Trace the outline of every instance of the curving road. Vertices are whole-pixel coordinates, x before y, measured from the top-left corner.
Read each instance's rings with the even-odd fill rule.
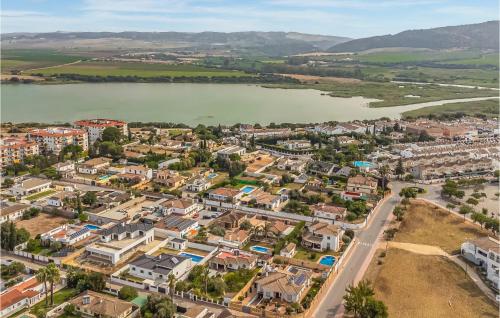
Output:
[[[350,255],[342,265],[338,275],[320,304],[313,317],[343,317],[344,311],[342,302],[346,287],[362,279],[363,275],[367,268],[376,250],[379,238],[382,236],[382,231],[386,224],[390,223],[390,218],[393,208],[400,200],[398,193],[404,187],[402,183],[397,182],[393,182],[393,195],[384,202],[373,215],[366,228],[357,233],[357,241]]]

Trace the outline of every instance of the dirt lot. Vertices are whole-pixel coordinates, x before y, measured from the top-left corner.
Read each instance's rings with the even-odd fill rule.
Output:
[[[37,217],[27,220],[22,220],[16,223],[17,228],[25,228],[30,234],[33,239],[36,235],[44,233],[60,225],[68,223],[69,219],[44,213],[40,213]]]
[[[390,249],[384,258],[378,258],[382,250],[377,251],[376,255],[370,265],[365,277],[373,282],[376,298],[382,300],[388,307],[389,317],[498,317],[498,312],[496,307],[478,288],[466,274],[453,262],[442,256],[425,256],[397,249]],[[383,261],[382,265],[377,264],[379,259]]]
[[[242,161],[247,165],[246,172],[251,172],[251,173],[260,171],[263,168],[269,165],[274,162],[277,158],[273,156],[263,153],[249,153],[251,154],[247,154],[242,157]]]
[[[413,201],[405,215],[398,233],[396,234],[395,241],[402,242],[420,244],[433,245],[438,246],[450,254],[459,250],[462,243],[467,239],[473,239],[486,236],[492,233],[482,229],[479,226],[464,222],[462,218],[424,202],[420,201]]]

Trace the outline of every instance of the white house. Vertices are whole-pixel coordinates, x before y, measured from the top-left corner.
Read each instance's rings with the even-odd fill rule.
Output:
[[[153,177],[153,173],[152,169],[145,166],[140,166],[130,165],[125,167],[125,174],[131,174],[141,176],[147,180],[151,180]]]
[[[12,194],[16,196],[26,196],[32,194],[37,193],[48,190],[52,184],[51,180],[36,178],[30,178],[23,181],[19,184],[13,186],[11,189]]]
[[[0,317],[7,317],[25,308],[32,306],[43,298],[45,289],[43,283],[38,281],[35,276],[28,279],[11,287],[0,294]]]
[[[493,238],[489,237],[486,237],[464,242],[461,247],[461,254],[467,259],[477,265],[482,267],[486,272],[486,278],[494,285],[496,289],[500,289],[500,278],[499,274],[500,264],[500,242]]]
[[[187,199],[174,199],[170,200],[160,203],[160,209],[164,215],[174,214],[185,215],[189,215],[201,210],[202,206]]]
[[[291,242],[280,251],[280,256],[284,257],[293,258],[296,252],[296,244],[292,242]]]
[[[151,243],[154,239],[154,230],[152,224],[140,223],[135,223],[131,224],[118,224],[108,229],[101,230],[100,235],[100,241],[85,247],[89,255],[89,256],[108,263],[116,264],[125,258],[137,249],[141,245],[145,245]]]
[[[172,274],[177,278],[183,276],[186,272],[192,268],[193,265],[192,258],[183,256],[163,253],[155,256],[144,254],[129,264],[129,274],[145,279],[149,279],[158,282],[166,282],[169,275]]]
[[[199,178],[191,181],[186,184],[185,189],[187,191],[198,193],[209,189],[211,185],[211,182],[204,178]]]
[[[48,242],[59,242],[65,246],[72,245],[78,242],[87,238],[91,235],[91,231],[87,227],[67,224],[64,224],[49,231],[45,233],[41,234],[40,240]]]
[[[196,220],[185,218],[175,215],[169,215],[164,218],[159,222],[155,224],[155,231],[170,237],[174,237],[181,238],[189,236],[191,234],[195,234],[197,229],[200,226]]]
[[[217,156],[220,158],[226,159],[230,157],[232,155],[238,155],[240,156],[246,153],[246,149],[242,147],[236,145],[232,145],[221,150],[217,151]]]
[[[72,161],[65,161],[67,162],[62,162],[54,164],[53,166],[59,174],[63,176],[63,177],[67,177],[73,175],[75,172],[75,163]]]
[[[311,207],[313,211],[315,217],[320,218],[326,219],[334,221],[343,219],[346,216],[347,210],[346,208],[329,204],[321,203],[319,203]]]
[[[328,250],[338,251],[340,247],[340,243],[344,232],[341,228],[335,225],[327,223],[319,222],[318,221],[306,226],[306,230],[302,236],[302,245],[307,248],[313,250],[322,252]]]
[[[254,283],[258,295],[262,296],[263,299],[280,299],[289,303],[299,302],[304,296],[308,286],[310,285],[310,281],[311,273],[303,270],[298,269],[293,273],[286,271],[281,271],[267,272],[258,279]]]
[[[14,221],[18,220],[22,218],[24,212],[28,210],[31,206],[24,204],[15,204],[11,206],[1,207],[0,210],[0,224],[9,221]]]
[[[112,160],[108,158],[100,157],[96,158],[94,158],[86,161],[81,164],[78,168],[78,172],[84,174],[92,174],[92,175],[96,174],[100,171],[104,170],[109,167]]]
[[[68,198],[76,196],[72,193],[70,192],[60,192],[52,196],[50,196],[47,200],[47,205],[53,207],[63,207],[65,204],[64,200],[67,198]]]

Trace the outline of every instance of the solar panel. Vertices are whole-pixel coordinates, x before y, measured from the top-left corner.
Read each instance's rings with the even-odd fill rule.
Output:
[[[173,257],[172,260],[173,263],[176,264],[179,262],[177,258]]]
[[[298,269],[295,267],[291,267],[289,268],[289,272],[291,272],[293,274],[297,274],[298,273]]]
[[[303,273],[299,275],[299,276],[295,278],[295,284],[298,285],[302,285],[306,280],[306,275]]]

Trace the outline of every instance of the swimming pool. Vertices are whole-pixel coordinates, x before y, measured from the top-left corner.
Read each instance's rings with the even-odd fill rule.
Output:
[[[253,246],[252,247],[251,245],[250,250],[253,251],[260,253],[269,254],[270,252],[269,253],[269,248],[257,245]]]
[[[209,179],[215,179],[213,178],[217,177],[218,174],[216,173],[211,173],[206,177]]]
[[[189,257],[191,258],[193,262],[198,263],[203,260],[203,257],[198,255],[197,255],[183,252],[179,254],[179,255],[187,257]]]
[[[83,226],[90,230],[100,230],[101,228],[101,227],[94,225],[90,224],[86,224]]]
[[[321,258],[319,263],[322,265],[331,266],[333,266],[335,262],[335,257],[334,257],[330,255],[326,255],[328,256],[324,256]]]
[[[248,194],[255,190],[256,188],[252,186],[245,186],[239,190],[243,192],[246,194]]]
[[[109,179],[111,176],[112,175],[104,175],[97,178],[101,181]]]
[[[364,168],[369,168],[374,166],[373,163],[365,161],[354,161],[353,163],[355,167]]]

